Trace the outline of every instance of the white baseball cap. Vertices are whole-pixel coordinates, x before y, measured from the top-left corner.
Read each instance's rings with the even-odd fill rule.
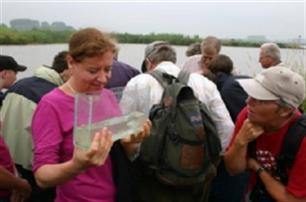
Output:
[[[256,99],[261,100],[281,100],[286,103],[296,108],[304,101],[305,95],[305,81],[303,77],[297,73],[294,72],[288,68],[284,66],[275,66],[264,70],[253,79],[242,79],[238,81],[242,87],[247,93],[250,96]]]

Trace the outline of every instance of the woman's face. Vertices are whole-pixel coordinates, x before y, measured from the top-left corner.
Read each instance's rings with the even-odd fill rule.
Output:
[[[72,77],[74,84],[75,90],[79,92],[92,92],[101,90],[106,84],[109,80],[111,76],[111,70],[113,58],[113,52],[109,51],[108,52],[94,56],[85,58],[81,62],[77,62],[73,60],[73,58],[68,59],[68,61],[71,66],[72,73]]]

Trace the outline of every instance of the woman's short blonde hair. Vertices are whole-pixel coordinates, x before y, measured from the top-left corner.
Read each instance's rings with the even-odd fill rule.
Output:
[[[102,54],[109,51],[116,53],[117,52],[117,48],[116,41],[107,34],[102,32],[99,30],[95,28],[85,28],[87,29],[82,29],[79,31],[73,34],[69,42],[69,53],[70,55],[75,61],[80,62],[85,58],[87,57],[91,57],[97,55]]]

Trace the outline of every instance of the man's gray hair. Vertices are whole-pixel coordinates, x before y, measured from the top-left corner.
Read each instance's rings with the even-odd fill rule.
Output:
[[[169,61],[175,63],[176,63],[176,53],[174,49],[169,45],[162,44],[155,47],[153,52],[148,55],[148,58],[151,62],[152,63],[157,65],[158,64],[165,61]]]
[[[204,49],[208,46],[212,47],[217,51],[215,52],[219,53],[221,49],[221,42],[217,37],[213,36],[207,36],[201,43],[201,50],[202,54],[204,53]]]
[[[265,43],[263,44],[262,44],[260,48],[261,48],[262,53],[266,56],[269,56],[278,61],[282,60],[281,59],[280,49],[279,46],[275,43]]]

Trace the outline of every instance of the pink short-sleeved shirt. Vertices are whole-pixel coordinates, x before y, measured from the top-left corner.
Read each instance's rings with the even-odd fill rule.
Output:
[[[74,146],[73,141],[74,97],[68,95],[59,89],[56,88],[42,98],[33,116],[32,129],[34,148],[33,168],[34,172],[43,165],[48,164],[55,164],[65,162],[72,158]],[[111,202],[115,201],[116,189],[112,174],[112,163],[109,156],[104,164],[105,165],[88,169],[79,175],[61,185],[57,186],[56,197],[56,202],[73,202],[77,201],[92,202]],[[105,119],[120,115],[120,109],[113,94],[108,89],[103,89],[102,94],[101,105],[104,109],[101,114]]]

